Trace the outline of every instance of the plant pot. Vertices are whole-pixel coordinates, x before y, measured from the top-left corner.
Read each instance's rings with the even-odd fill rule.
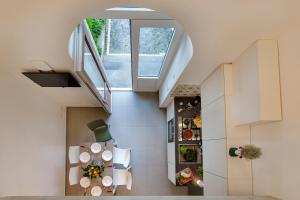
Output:
[[[232,147],[229,149],[229,154],[231,157],[235,157],[239,156],[240,157],[241,156],[241,152],[240,148]]]

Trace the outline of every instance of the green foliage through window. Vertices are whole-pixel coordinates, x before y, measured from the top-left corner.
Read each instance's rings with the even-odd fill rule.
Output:
[[[88,25],[90,30],[95,43],[99,54],[101,57],[103,53],[103,47],[101,47],[98,40],[101,35],[104,30],[105,32],[105,26],[107,23],[107,19],[95,18],[86,18],[86,21]]]

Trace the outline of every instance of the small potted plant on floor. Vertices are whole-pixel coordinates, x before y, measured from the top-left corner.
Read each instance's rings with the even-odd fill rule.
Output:
[[[255,146],[256,145],[244,145],[246,146],[238,147],[231,147],[229,150],[229,154],[231,157],[235,157],[244,158],[251,160],[259,158],[262,154],[261,150],[260,148]]]

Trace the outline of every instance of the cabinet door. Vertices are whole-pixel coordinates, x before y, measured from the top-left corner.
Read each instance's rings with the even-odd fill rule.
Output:
[[[215,101],[202,108],[202,120],[203,124],[202,127],[202,138],[203,140],[214,139],[221,139],[226,138],[225,129],[225,101],[224,97],[222,97]]]
[[[206,172],[205,171],[203,175],[204,181],[204,195],[207,196],[226,196],[227,194],[227,179],[220,177]]]
[[[201,106],[204,107],[206,106],[220,97],[224,95],[224,70],[223,66],[221,67],[220,67],[212,74],[205,80],[201,86]]]

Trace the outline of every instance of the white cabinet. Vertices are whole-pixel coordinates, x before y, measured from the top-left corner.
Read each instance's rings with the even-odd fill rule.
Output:
[[[224,97],[225,91],[224,66],[221,66],[216,70],[205,80],[201,86],[201,100],[202,128],[202,135],[203,139],[202,143],[203,157],[203,167],[204,173],[203,177],[204,185],[204,195],[222,196],[227,195],[228,182],[227,175],[227,157],[226,130],[225,95]]]
[[[204,172],[203,176],[204,180],[204,195],[207,196],[226,196],[228,188],[227,179],[221,177],[207,172]]]
[[[203,140],[202,144],[203,152],[203,169],[206,171],[224,178],[227,178],[227,158],[226,153],[227,155],[226,144],[226,140],[224,139],[217,139],[213,140]]]
[[[224,96],[220,98],[219,98],[215,101],[212,102],[206,106],[202,108],[202,121],[203,125],[202,132],[202,136],[203,140],[214,139],[221,139],[226,137],[225,134],[225,101]]]
[[[223,67],[220,67],[216,70],[202,83],[201,88],[201,106],[204,107],[208,105],[210,103],[214,101],[224,95],[224,72]]]
[[[250,124],[258,123],[267,121],[276,121],[281,120],[281,112],[280,89],[279,74],[278,51],[277,41],[273,40],[258,40],[238,57],[233,63],[233,69],[232,73],[233,81],[233,119],[235,125]]]

